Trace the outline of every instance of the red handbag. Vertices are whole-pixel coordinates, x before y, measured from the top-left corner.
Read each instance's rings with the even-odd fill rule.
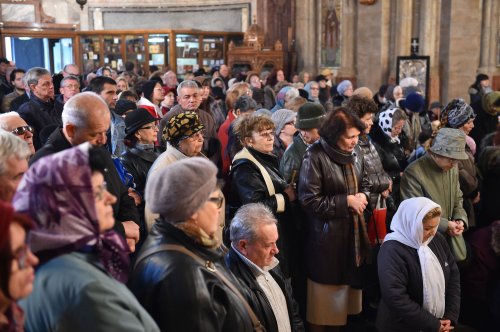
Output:
[[[387,209],[384,198],[380,194],[378,197],[376,206],[373,211],[368,226],[368,235],[371,245],[374,246],[382,243],[387,233],[386,223]]]

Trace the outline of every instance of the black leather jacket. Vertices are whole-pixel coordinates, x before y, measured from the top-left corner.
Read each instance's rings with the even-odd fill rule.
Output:
[[[215,274],[184,253],[176,251],[159,251],[148,256],[139,262],[133,271],[129,286],[139,301],[154,319],[162,331],[204,331],[208,332],[217,331],[231,332],[235,331],[250,332],[254,330],[247,312],[236,296]],[[222,253],[201,246],[179,229],[163,220],[158,220],[154,225],[147,239],[142,248],[141,252],[162,244],[175,244],[182,245],[203,259],[214,263],[216,269],[222,270],[226,275],[236,286],[242,288],[238,281],[224,265]]]
[[[364,156],[364,167],[370,186],[370,197],[369,201],[371,209],[375,208],[377,201],[378,195],[382,192],[388,189],[390,184],[390,179],[389,175],[385,172],[380,158],[378,153],[374,146],[367,137],[360,137],[358,145],[363,152]]]
[[[45,126],[54,125],[62,125],[61,113],[57,113],[54,110],[54,101],[45,102],[38,98],[34,94],[30,93],[30,100],[19,107],[17,111],[21,117],[26,121],[26,123],[34,128],[33,139],[33,143],[36,150],[40,149],[42,147],[42,143],[40,139],[40,133]]]
[[[268,300],[249,267],[238,255],[232,247],[231,247],[228,253],[225,257],[225,262],[228,267],[244,286],[248,288],[247,294],[249,295],[247,300],[266,329],[266,332],[278,331],[278,327],[274,313]],[[294,332],[305,331],[303,322],[299,315],[298,306],[293,297],[291,286],[284,279],[278,266],[269,272],[280,287],[285,297],[290,321],[290,325]]]
[[[156,159],[159,155],[159,153],[155,151],[148,151],[140,149],[133,147],[135,148],[128,149],[125,153],[120,156],[120,160],[121,160],[125,169],[133,176],[137,191],[144,197],[144,192],[146,181],[147,176],[150,168]]]

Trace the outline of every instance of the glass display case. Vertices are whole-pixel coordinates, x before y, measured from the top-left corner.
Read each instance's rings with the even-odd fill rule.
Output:
[[[150,34],[148,37],[148,41],[149,61],[148,66],[157,66],[160,71],[165,71],[166,67],[170,62],[169,51],[170,39],[169,34]]]
[[[125,35],[126,55],[126,61],[134,63],[136,69],[140,71],[146,71],[145,65],[146,61],[146,52],[144,40],[144,35]]]
[[[195,35],[188,35],[180,34],[176,36],[176,55],[177,73],[181,78],[188,72],[193,72],[199,69],[199,63],[198,59],[199,53],[199,36]]]
[[[87,73],[98,69],[100,65],[100,36],[82,36],[81,39],[82,58],[83,72]]]
[[[204,36],[202,43],[202,63],[203,67],[207,73],[210,72],[213,67],[218,66],[224,64],[224,36]]]
[[[122,31],[105,30],[107,31],[77,32],[82,57],[77,57],[85,74],[96,70],[101,66],[106,65],[118,71],[125,71],[125,63],[129,61],[135,64],[135,68],[149,76],[151,66],[157,66],[159,70],[164,71],[170,69],[176,72],[181,79],[188,72],[194,72],[202,66],[208,72],[215,66],[219,66],[227,61],[227,47],[230,40],[239,45],[243,39],[243,33],[227,32],[215,32],[184,30],[136,31],[132,30]]]
[[[123,65],[122,55],[121,48],[121,38],[118,36],[111,36],[107,35],[103,37],[103,65],[110,67],[116,70],[120,70],[120,64]]]

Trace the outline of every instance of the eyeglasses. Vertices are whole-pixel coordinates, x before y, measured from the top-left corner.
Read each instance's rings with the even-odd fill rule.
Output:
[[[205,132],[204,130],[201,130],[197,132],[192,134],[193,135],[188,136],[187,139],[194,140],[204,138]]]
[[[295,121],[291,121],[284,124],[286,125],[284,126],[289,125],[295,126]]]
[[[156,125],[152,125],[148,126],[142,127],[139,129],[158,129],[158,126]]]
[[[107,183],[105,182],[104,181],[101,185],[97,186],[97,190],[94,192],[94,196],[97,201],[101,201],[104,197],[104,194],[107,189]]]
[[[29,245],[25,244],[17,250],[13,255],[13,259],[17,261],[19,269],[20,270],[22,270],[28,267],[28,266],[27,262],[30,250]]]
[[[219,210],[222,206],[224,199],[224,197],[223,196],[220,196],[216,197],[211,197],[207,200],[209,201],[215,204]]]
[[[310,90],[319,90],[319,87],[311,87]]]
[[[258,135],[264,138],[272,138],[274,137],[274,133],[270,131],[266,132],[259,132]]]
[[[27,125],[28,126],[24,126],[18,127],[11,131],[11,133],[12,133],[19,136],[19,135],[23,135],[28,131],[33,134],[34,130],[32,127]]]

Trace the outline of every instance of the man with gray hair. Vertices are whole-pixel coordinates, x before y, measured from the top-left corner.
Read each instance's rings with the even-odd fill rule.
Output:
[[[225,258],[226,264],[246,289],[247,299],[252,308],[267,331],[283,332],[288,331],[304,331],[304,326],[298,312],[298,308],[293,296],[290,284],[284,279],[278,266],[279,262],[275,256],[279,251],[277,247],[278,236],[277,221],[270,209],[261,203],[252,203],[243,206],[238,210],[231,222],[230,231],[231,248]]]
[[[28,145],[30,152],[29,158],[35,153],[35,149],[33,143],[33,128],[27,125],[27,123],[21,118],[17,112],[8,112],[6,113],[0,114],[0,128],[17,136],[25,141]]]
[[[173,107],[164,117],[160,122],[160,131],[164,128],[168,122],[172,117],[181,113],[189,112],[193,112],[197,114],[201,122],[205,127],[205,131],[204,135],[205,139],[203,147],[203,153],[217,165],[220,159],[220,143],[217,138],[215,125],[215,121],[211,114],[204,110],[199,108],[202,101],[201,91],[197,83],[191,80],[185,80],[177,86],[178,99],[178,104]]]
[[[26,142],[12,134],[4,130],[0,130],[0,201],[8,202],[10,203],[24,174],[28,168],[28,158],[30,155],[30,151]]]
[[[62,125],[61,114],[54,112],[54,87],[52,82],[52,78],[49,71],[40,67],[35,67],[28,70],[24,77],[25,84],[29,89],[29,96],[30,100],[19,107],[18,112],[21,117],[34,129],[34,135],[33,139],[35,148],[40,149],[43,143],[40,138],[40,133],[43,128],[54,124],[58,125]]]
[[[62,113],[64,105],[69,99],[79,93],[80,93],[80,81],[78,77],[72,75],[68,75],[63,78],[60,83],[59,94],[55,99],[54,108],[55,113]]]
[[[135,250],[135,244],[139,239],[139,227],[137,224],[139,220],[138,212],[133,199],[128,194],[128,190],[121,181],[120,177],[114,165],[111,155],[108,150],[104,148],[107,138],[106,134],[110,126],[110,113],[107,105],[104,100],[93,92],[85,92],[77,95],[72,98],[64,105],[64,109],[62,115],[63,126],[52,133],[47,142],[34,156],[30,162],[32,164],[42,157],[59,152],[77,145],[87,142],[94,146],[103,148],[106,152],[107,157],[105,161],[107,170],[104,176],[107,186],[107,190],[117,198],[116,202],[113,206],[113,213],[116,221],[115,230],[125,235],[132,252]]]

